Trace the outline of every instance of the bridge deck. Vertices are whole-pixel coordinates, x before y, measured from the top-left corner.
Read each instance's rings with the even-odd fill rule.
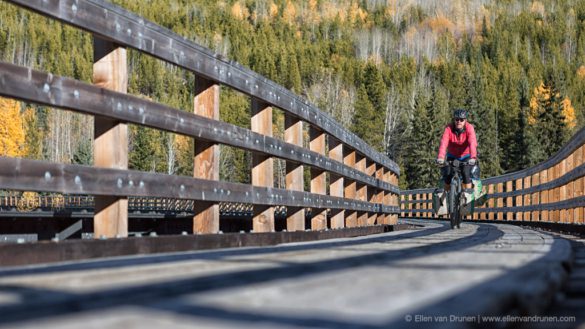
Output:
[[[300,327],[336,328],[353,327],[381,328],[448,321],[442,324],[461,325],[478,320],[478,314],[518,314],[533,312],[554,293],[566,274],[561,263],[571,259],[571,247],[567,241],[550,235],[509,225],[464,223],[460,230],[450,230],[445,223],[418,222],[423,225],[420,229],[394,232],[365,237],[267,247],[132,257],[25,268],[7,268],[0,271],[0,324],[5,326],[34,327],[77,328],[81,323],[86,328],[111,326],[115,328],[170,327],[176,328],[199,327],[222,328],[247,327],[251,328]],[[451,318],[452,315],[466,315],[471,318]]]

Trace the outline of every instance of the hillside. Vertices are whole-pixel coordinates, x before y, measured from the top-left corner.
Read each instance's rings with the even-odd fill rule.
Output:
[[[451,108],[469,108],[478,133],[483,176],[492,176],[538,163],[556,151],[585,120],[585,0],[541,1],[505,0],[457,0],[453,1],[405,0],[334,1],[316,0],[275,1],[269,0],[230,1],[172,0],[118,0],[114,2],[246,66],[268,77],[310,100],[372,145],[398,162],[406,173],[401,178],[401,187],[425,187],[436,184],[439,172],[432,164],[442,129],[449,119]],[[0,2],[0,60],[91,81],[92,52],[90,35]],[[0,129],[0,151],[11,149],[14,155],[62,162],[91,163],[91,132],[83,128],[91,124],[92,118],[20,103],[20,118],[0,121],[0,125],[18,122],[21,131]],[[193,75],[150,57],[130,50],[130,75],[129,92],[188,111],[192,108]],[[191,175],[192,141],[183,137],[142,128],[131,127],[130,166],[134,169]],[[249,126],[249,100],[236,93],[223,90],[221,98],[221,120],[244,126]],[[249,181],[249,154],[226,147],[222,149],[222,180]],[[275,136],[282,135],[283,119],[277,112]],[[277,184],[281,186],[283,163],[277,161]],[[0,105],[13,116],[14,103],[3,101]]]

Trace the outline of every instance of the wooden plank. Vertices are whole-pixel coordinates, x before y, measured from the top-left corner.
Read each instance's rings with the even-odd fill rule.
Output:
[[[297,118],[285,113],[285,142],[303,147],[303,122]],[[304,177],[303,166],[298,163],[287,161],[286,164],[286,190],[303,191],[304,189]],[[287,207],[287,231],[301,231],[305,230],[305,208],[299,208]]]
[[[523,195],[523,206],[527,206],[531,205],[531,195],[530,193],[526,193],[524,194]],[[523,178],[523,190],[525,190],[531,187],[531,177],[529,176]],[[531,213],[529,212],[523,212],[523,220],[526,221],[531,221]]]
[[[368,185],[399,193],[398,187],[376,179],[347,166],[342,163],[303,148],[290,144],[278,139],[258,134],[244,128],[189,113],[133,96],[103,89],[81,82],[5,63],[0,63],[0,95],[19,99],[28,102],[76,111],[81,113],[105,117],[123,122],[127,122],[185,135],[201,140],[223,144],[308,165],[349,177]],[[42,92],[38,89],[42,85]]]
[[[534,187],[539,185],[541,183],[539,182],[540,178],[539,173],[535,173],[535,174],[531,176],[531,186]],[[539,196],[539,192],[536,192],[531,194],[531,203],[532,205],[536,205],[540,204]],[[539,221],[540,219],[540,212],[536,210],[531,213],[531,220],[534,221]]]
[[[377,196],[376,203],[383,204],[384,204],[386,196],[386,192],[381,189],[377,189],[378,193]],[[376,176],[377,180],[383,180],[385,175],[385,168],[382,166],[377,165]],[[376,224],[380,225],[384,225],[388,222],[387,221],[386,215],[382,213],[379,213],[375,216],[377,216],[376,220]]]
[[[496,204],[496,202],[495,198],[491,197],[488,201],[488,207],[490,208],[494,208]],[[493,184],[489,184],[487,190],[488,188],[488,194],[493,194],[495,190],[495,186]],[[490,210],[488,214],[488,219],[490,220],[494,220],[496,216],[494,211],[492,210]]]
[[[575,167],[575,152],[567,157],[566,162],[565,174],[571,172]],[[566,184],[566,193],[565,200],[569,200],[573,198],[575,193],[574,194],[575,187],[574,189],[575,182],[572,180]],[[574,208],[566,209],[564,214],[565,223],[574,223]]]
[[[194,145],[194,166],[193,177],[203,179],[219,181],[220,151],[218,144],[206,141],[195,140]],[[220,86],[211,81],[201,77],[196,77],[194,95],[194,114],[215,120],[219,120],[219,108]],[[193,232],[201,234],[208,233],[219,233],[219,218],[220,212],[218,203],[201,201],[194,203]]]
[[[348,199],[357,199],[357,186],[356,182],[352,180],[346,179],[344,183],[344,197]],[[355,168],[356,164],[356,154],[355,150],[344,147],[343,151],[344,157],[344,163],[350,167]],[[346,227],[358,227],[358,221],[357,212],[349,210],[346,215]]]
[[[513,197],[510,196],[506,198],[506,207],[511,208],[514,206],[514,202]],[[506,184],[506,192],[512,192],[513,190],[513,181],[507,181]],[[514,218],[514,213],[510,211],[506,213],[506,220],[513,220]]]
[[[326,154],[326,135],[323,131],[310,125],[309,130],[310,143],[309,144],[310,150],[319,154],[324,155]],[[326,195],[326,172],[318,168],[310,167],[311,179],[311,185],[310,183],[311,193]],[[327,229],[327,213],[326,209],[318,209],[312,209],[311,228],[314,231]]]
[[[95,116],[94,121],[94,166],[102,168],[128,169],[128,128],[126,124],[108,118]],[[128,74],[126,49],[116,44],[96,37],[93,42],[94,46],[93,83],[100,88],[108,89],[123,93],[127,93]],[[95,201],[94,230],[94,238],[109,237],[128,237],[128,201],[126,197],[104,196],[96,196]]]
[[[252,97],[251,109],[252,113],[251,122],[251,130],[260,134],[272,137],[273,132],[272,121],[272,107],[258,99]],[[258,154],[252,154],[252,186],[274,187],[273,166],[273,159],[264,155]],[[254,232],[272,232],[275,230],[274,217],[274,208],[258,205],[254,205],[253,214],[253,228]]]
[[[585,178],[582,177],[575,180],[574,187],[574,197],[580,197],[584,195]],[[585,159],[583,153],[585,150],[585,146],[580,146],[575,153],[575,168],[583,164]],[[583,207],[576,207],[574,210],[574,217],[573,224],[583,224],[583,215],[584,217]]]
[[[498,197],[496,206],[501,209],[504,205],[504,201],[503,197]],[[502,183],[498,183],[496,187],[498,193],[503,193],[504,189],[504,184]],[[497,212],[496,215],[496,219],[499,220],[503,220],[503,213],[501,212]]]
[[[540,192],[540,204],[545,204],[549,203],[549,194],[548,190],[544,190]],[[547,183],[548,181],[548,170],[544,170],[540,172],[540,178],[539,180],[541,184]],[[549,221],[549,211],[547,210],[542,210],[540,213],[540,220],[543,221]]]
[[[515,202],[516,201],[515,207],[520,207],[524,205],[524,200],[522,195],[518,195],[517,194]],[[516,191],[521,191],[523,188],[523,179],[517,179],[515,182],[515,187]],[[516,213],[516,220],[520,221],[524,220],[524,217],[522,212],[518,211]]]
[[[344,189],[345,179],[343,176],[332,173],[330,173],[330,195],[336,197],[344,197]],[[329,157],[333,160],[343,162],[343,144],[333,137],[329,136],[328,138],[329,148]],[[331,212],[331,229],[341,228],[345,228],[345,221],[346,215],[345,211],[341,210],[337,210]]]
[[[366,191],[366,201],[373,203],[379,203],[379,194],[376,188],[365,185]],[[366,174],[373,177],[377,177],[377,164],[369,159],[367,159],[366,164]],[[377,222],[377,212],[369,212],[367,215],[367,226],[375,225]]]
[[[553,189],[553,197],[552,202],[556,202],[560,201],[561,197],[561,191],[560,187],[557,187]],[[560,163],[554,166],[554,179],[557,179],[561,177],[561,163]],[[555,223],[560,221],[560,210],[553,210],[552,213],[552,219]]]
[[[564,176],[567,172],[567,159],[563,159],[559,164],[559,178]],[[559,197],[558,201],[563,201],[567,200],[567,185],[564,185],[559,187]],[[560,223],[564,223],[568,222],[567,220],[567,216],[568,212],[566,209],[563,209],[559,210],[559,221]]]
[[[215,55],[212,51],[192,42],[165,28],[161,27],[115,5],[105,2],[93,3],[89,1],[65,0],[49,4],[42,0],[10,0],[13,3],[93,33],[107,39],[112,40],[121,45],[128,46],[181,67],[242,92],[267,104],[278,107],[303,120],[314,125],[323,127],[327,133],[395,172],[399,172],[397,164],[374,150],[354,134],[350,133],[329,116],[323,113],[300,97],[272,81],[235,62],[226,60],[223,56]],[[74,6],[76,10],[62,10]]]
[[[390,202],[390,203],[386,205],[389,206],[400,207],[399,192],[393,192],[395,193],[391,193]],[[396,172],[388,171],[389,179],[386,181],[394,186],[398,186],[399,182],[398,181],[398,176]],[[398,223],[398,214],[393,214],[391,215],[390,216],[390,220],[388,224],[394,225]]]
[[[356,182],[356,199],[363,201],[368,201],[367,194],[367,186]],[[356,152],[356,160],[355,167],[358,171],[366,173],[367,165],[367,159],[362,155]],[[367,226],[368,218],[368,213],[362,212],[357,212],[357,225],[361,227],[363,226]]]

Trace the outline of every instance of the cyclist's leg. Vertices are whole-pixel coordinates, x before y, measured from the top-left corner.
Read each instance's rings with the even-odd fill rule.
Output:
[[[464,190],[468,190],[473,188],[472,183],[472,178],[471,171],[472,167],[468,165],[462,167],[462,178],[463,184],[462,186]]]
[[[453,172],[451,167],[449,166],[445,166],[441,168],[442,177],[444,184],[444,188],[445,192],[448,192],[450,189],[450,183],[452,179],[453,175]]]

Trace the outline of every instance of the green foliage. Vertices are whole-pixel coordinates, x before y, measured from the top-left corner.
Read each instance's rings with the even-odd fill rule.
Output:
[[[255,12],[261,5],[267,7],[270,2],[240,1],[250,15],[237,17],[231,11],[235,1],[176,0],[146,1],[112,0],[117,4],[260,73],[301,95],[322,82],[323,71],[330,73],[332,83],[320,88],[328,94],[314,102],[322,105],[324,101],[354,103],[354,110],[344,122],[351,122],[351,130],[375,148],[390,155],[404,170],[400,186],[419,187],[434,185],[438,171],[426,162],[435,157],[441,132],[450,117],[451,108],[468,107],[479,138],[479,149],[483,175],[490,176],[520,169],[545,159],[558,149],[576,129],[585,126],[585,2],[542,0],[542,11],[525,1],[488,1],[481,12],[465,18],[478,30],[469,29],[469,24],[448,21],[446,30],[437,29],[437,9],[424,1],[394,9],[392,16],[382,2],[357,2],[365,14],[362,20],[348,18],[349,8],[341,8],[339,14],[326,16],[326,1],[317,1],[317,12],[309,12],[306,1],[294,0],[298,14],[293,22],[285,20],[284,7],[288,1],[273,1],[279,7],[276,15]],[[0,1],[0,60],[90,82],[92,73],[92,35]],[[194,77],[183,70],[133,50],[129,50],[129,92],[192,113]],[[181,139],[180,145],[165,133],[132,126],[130,138],[130,168],[191,175],[193,164],[193,140]],[[29,157],[50,158],[54,152],[51,145],[61,145],[50,132],[55,126],[51,109],[35,109],[37,115],[26,121]],[[250,99],[223,87],[220,102],[221,120],[248,128],[250,124]],[[221,179],[242,182],[250,181],[250,153],[223,147]],[[70,139],[84,142],[74,145],[68,158],[77,163],[91,163],[91,129],[77,129]],[[383,37],[381,50],[368,49],[368,58],[357,58],[359,30],[367,33],[367,47],[372,46],[376,29]],[[538,100],[538,115],[533,117],[530,101],[535,95],[535,89],[543,82],[556,90],[552,98]],[[562,109],[564,97],[570,99],[575,109],[575,128],[566,124]],[[70,127],[79,127],[84,121],[74,116]]]

